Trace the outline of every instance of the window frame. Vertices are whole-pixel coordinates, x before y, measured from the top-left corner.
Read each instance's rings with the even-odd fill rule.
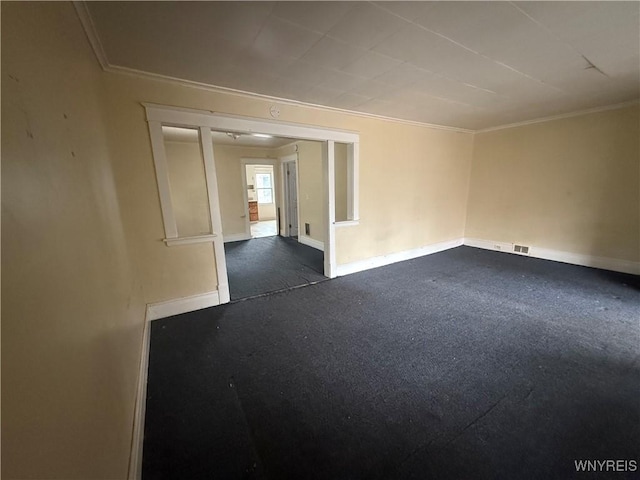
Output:
[[[256,177],[255,188],[256,189],[257,199],[259,205],[271,205],[275,204],[274,185],[274,179],[273,172],[255,172]],[[269,177],[270,181],[270,187],[259,187],[257,177],[259,175],[264,175]],[[260,190],[269,190],[270,194],[271,202],[260,202]]]

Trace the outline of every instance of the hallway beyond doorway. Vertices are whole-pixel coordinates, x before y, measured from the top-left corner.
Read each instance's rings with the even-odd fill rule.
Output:
[[[295,239],[277,236],[273,236],[229,243],[225,244],[225,249],[231,301],[295,287],[316,283],[328,279],[323,275],[324,261],[324,252],[299,243]]]
[[[275,220],[259,221],[251,224],[250,228],[251,230],[251,238],[260,238],[265,237],[274,236],[278,234],[277,229],[277,221]]]

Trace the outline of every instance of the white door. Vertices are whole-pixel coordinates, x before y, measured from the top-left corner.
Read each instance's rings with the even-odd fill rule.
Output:
[[[298,235],[298,204],[297,195],[298,191],[297,186],[297,182],[296,161],[291,162],[286,162],[285,167],[287,187],[287,193],[286,204],[289,235],[297,237]]]

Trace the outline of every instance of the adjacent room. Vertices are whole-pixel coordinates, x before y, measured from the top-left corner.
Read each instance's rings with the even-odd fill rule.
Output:
[[[322,147],[320,142],[268,135],[263,133],[212,132],[213,150],[217,174],[217,186],[220,193],[220,210],[224,247],[231,300],[237,300],[302,286],[325,280],[322,230],[324,195],[322,187]],[[303,224],[302,234],[299,231],[299,223]]]
[[[249,164],[245,164],[245,183],[248,195],[248,208],[250,220],[250,224],[251,238],[261,238],[278,235],[278,228],[276,219],[274,169],[274,165]]]
[[[8,479],[440,479],[638,478],[640,453],[640,2],[315,2],[80,2],[1,2],[2,87],[2,477]]]

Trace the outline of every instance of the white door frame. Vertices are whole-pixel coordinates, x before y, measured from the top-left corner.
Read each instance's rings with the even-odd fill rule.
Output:
[[[249,165],[268,165],[273,167],[273,173],[272,177],[274,196],[274,202],[277,208],[279,197],[279,190],[276,185],[276,172],[278,164],[277,160],[265,158],[253,158],[243,157],[241,160],[241,178],[243,189],[242,188],[244,205],[245,229],[245,234],[248,238],[252,238],[251,235],[250,219],[248,201],[246,166]],[[276,211],[276,219],[277,217],[277,209]]]
[[[292,223],[290,218],[289,205],[288,201],[289,197],[289,189],[285,163],[294,163],[296,171],[296,192],[297,216],[296,220],[298,227],[298,236],[299,234],[300,225],[299,204],[299,176],[298,169],[299,165],[298,156],[298,152],[279,158],[281,165],[281,179],[283,187],[282,191],[283,191],[281,207],[283,214],[284,227],[281,231],[282,236],[290,237],[291,233],[289,225]]]
[[[325,276],[330,276],[326,273],[327,271],[335,273],[336,262],[335,239],[335,142],[332,140],[328,140],[322,143],[323,182],[324,186],[324,197],[329,200],[325,204],[325,213],[324,211],[325,223],[330,227],[325,229],[324,242],[324,264]]]
[[[354,144],[353,164],[358,165],[358,154],[359,134],[354,132],[278,121],[219,114],[209,111],[167,106],[148,103],[141,103],[145,108],[151,137],[159,189],[163,217],[167,239],[179,240],[176,232],[170,232],[172,221],[175,226],[168,186],[168,180],[160,177],[166,177],[166,166],[161,160],[165,157],[161,128],[163,124],[181,127],[199,128],[202,136],[207,136],[210,140],[210,129],[226,131],[267,134],[275,136],[323,142],[323,159],[325,202],[325,219],[323,227],[325,240],[325,262],[324,275],[330,278],[336,277],[335,224],[334,146],[335,142]],[[213,241],[216,255],[216,266],[218,273],[219,288],[227,290],[220,292],[220,303],[227,303],[229,299],[227,274],[222,232],[220,206],[217,183],[212,183],[209,187],[213,233],[201,239],[190,238],[189,243],[204,241]],[[211,142],[203,141],[203,153],[205,162],[211,162],[207,171],[215,176],[215,164]],[[356,218],[350,222],[340,222],[339,226],[357,223],[357,214]]]

